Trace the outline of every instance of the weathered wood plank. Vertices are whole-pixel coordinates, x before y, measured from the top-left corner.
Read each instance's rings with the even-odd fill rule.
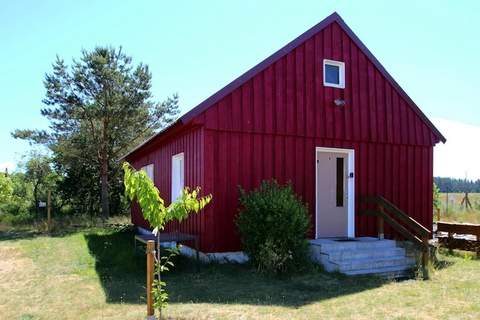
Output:
[[[437,222],[437,231],[444,232],[448,232],[460,234],[469,234],[476,235],[477,237],[477,241],[479,240],[478,237],[480,234],[480,224],[459,223],[441,222]]]

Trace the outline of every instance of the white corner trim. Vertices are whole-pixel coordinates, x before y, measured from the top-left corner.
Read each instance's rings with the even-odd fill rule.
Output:
[[[317,208],[318,210],[317,201],[318,175],[317,169],[318,152],[322,152],[341,153],[347,154],[347,159],[348,167],[347,172],[348,176],[353,172],[353,178],[348,177],[348,181],[347,187],[348,193],[348,204],[347,202],[348,210],[348,222],[347,231],[348,237],[355,237],[355,150],[353,149],[332,148],[326,147],[316,147],[315,150],[315,214],[315,239],[318,239],[317,220],[318,215]]]
[[[345,88],[345,64],[344,62],[327,59],[323,59],[323,85],[327,87],[331,87],[343,89]],[[325,66],[326,64],[339,67],[339,84],[331,83],[326,81],[326,70]]]

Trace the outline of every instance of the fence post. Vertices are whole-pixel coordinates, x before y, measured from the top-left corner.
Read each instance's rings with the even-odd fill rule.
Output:
[[[153,298],[152,293],[154,274],[154,263],[155,245],[155,241],[148,239],[146,252],[147,256],[147,284],[146,288],[147,292],[147,320],[154,320],[155,318],[153,304]]]
[[[423,242],[422,259],[422,267],[423,279],[428,281],[429,277],[428,265],[429,259],[429,249],[428,236],[423,236],[422,240]]]
[[[51,231],[51,192],[52,191],[48,190],[47,197],[47,228],[49,234]]]
[[[450,254],[454,253],[453,252],[453,233],[449,231],[448,233],[447,240],[447,245],[449,253]]]
[[[477,259],[480,258],[480,230],[479,230],[476,235],[476,241],[477,239],[476,246],[476,255]]]
[[[383,218],[384,213],[384,209],[383,205],[379,204],[378,207],[379,213],[380,213],[377,217],[378,239],[379,238],[380,240],[384,239],[384,216]]]

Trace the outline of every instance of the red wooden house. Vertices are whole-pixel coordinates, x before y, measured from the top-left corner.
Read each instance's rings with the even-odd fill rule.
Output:
[[[358,214],[358,197],[365,195],[382,195],[431,231],[432,221],[433,147],[445,139],[341,18],[338,14],[334,13],[185,114],[173,124],[130,152],[125,159],[138,169],[144,166],[152,176],[164,199],[169,200],[176,197],[183,186],[200,186],[205,194],[213,194],[213,201],[202,214],[194,215],[180,224],[171,224],[166,228],[199,235],[201,250],[205,252],[223,252],[240,250],[240,244],[234,221],[238,208],[238,185],[248,190],[256,187],[265,179],[276,178],[280,183],[291,181],[295,190],[309,206],[312,225],[311,238],[374,235],[376,231],[376,219]],[[132,222],[137,225],[148,227],[137,207],[132,208]],[[391,233],[387,227],[386,238]]]

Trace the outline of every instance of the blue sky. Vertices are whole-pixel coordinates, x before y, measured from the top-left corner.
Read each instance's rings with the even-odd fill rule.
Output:
[[[132,56],[135,62],[143,62],[149,65],[153,76],[153,94],[158,101],[175,92],[179,92],[182,111],[190,109],[226,84],[334,11],[338,12],[424,112],[436,123],[450,141],[438,149],[442,157],[436,157],[435,174],[464,176],[466,170],[471,178],[480,178],[480,172],[472,162],[453,169],[451,162],[474,158],[475,154],[459,154],[459,159],[449,158],[451,147],[461,151],[462,135],[452,142],[448,133],[455,125],[457,136],[464,128],[480,134],[480,105],[478,101],[480,65],[478,61],[480,46],[478,34],[480,30],[480,2],[414,1],[207,1],[33,1],[3,1],[0,12],[0,111],[0,164],[10,166],[18,161],[29,148],[28,144],[10,137],[10,132],[17,128],[45,128],[48,123],[40,115],[44,93],[43,80],[57,54],[67,61],[79,56],[82,48],[91,49],[98,45],[123,46],[125,52]]]

